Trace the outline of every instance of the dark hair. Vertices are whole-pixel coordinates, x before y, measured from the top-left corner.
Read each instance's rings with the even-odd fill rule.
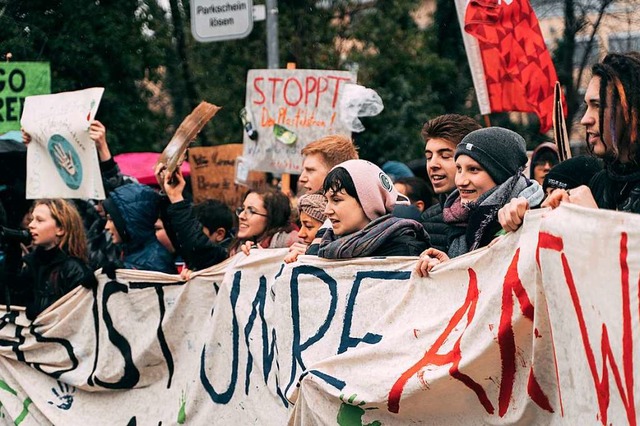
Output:
[[[215,232],[219,228],[224,228],[228,236],[234,224],[234,219],[233,214],[228,206],[220,201],[211,199],[209,199],[195,205],[194,205],[193,210],[195,215],[199,222],[211,232]]]
[[[424,179],[415,177],[398,178],[394,183],[403,184],[406,188],[406,192],[405,194],[413,205],[416,201],[423,201],[428,208],[431,204],[432,194],[430,187]]]
[[[251,239],[257,244],[279,232],[290,232],[293,230],[291,222],[291,205],[288,197],[280,191],[272,189],[266,189],[262,190],[249,190],[243,198],[243,203],[250,193],[255,193],[262,199],[267,215],[267,222],[265,230],[262,234]],[[229,249],[229,253],[235,253],[243,242],[250,239],[240,239],[236,237],[235,241],[231,245]]]
[[[327,174],[323,183],[323,193],[326,194],[330,190],[334,193],[340,192],[343,188],[347,194],[356,199],[356,201],[361,205],[353,180],[347,170],[343,167],[336,167]]]
[[[457,114],[446,114],[434,118],[426,122],[423,127],[421,134],[426,143],[431,139],[438,138],[445,139],[457,146],[465,136],[475,130],[483,128],[477,121],[470,117]]]
[[[592,68],[593,77],[600,77],[600,107],[599,111],[600,137],[604,137],[605,132],[611,132],[612,142],[612,152],[607,153],[610,160],[618,160],[620,153],[619,147],[623,147],[628,150],[631,161],[639,163],[639,151],[637,147],[640,129],[640,52],[628,52],[626,53],[611,53],[606,56],[601,63],[595,64]],[[615,119],[619,109],[623,120],[621,140],[616,140]],[[611,120],[611,129],[603,129],[605,113],[605,109]],[[608,88],[612,96],[611,101],[612,105],[608,105]],[[588,150],[592,153],[592,147],[587,143]],[[606,150],[610,148],[605,145]]]

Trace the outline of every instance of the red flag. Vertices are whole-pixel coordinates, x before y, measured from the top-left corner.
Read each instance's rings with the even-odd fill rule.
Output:
[[[474,84],[478,93],[482,113],[509,111],[536,112],[540,120],[540,132],[546,132],[552,127],[554,98],[554,85],[557,80],[557,75],[548,50],[542,36],[536,15],[527,0],[470,0],[464,10],[464,0],[455,0],[460,18],[464,12],[464,27],[463,36],[472,35],[477,44],[476,51],[479,56],[484,77],[484,87],[478,90],[478,83],[482,83],[480,78],[474,78]],[[474,70],[471,58],[474,49],[468,49],[474,41],[464,40],[473,73],[481,70]],[[482,111],[481,94],[488,100],[488,110]]]

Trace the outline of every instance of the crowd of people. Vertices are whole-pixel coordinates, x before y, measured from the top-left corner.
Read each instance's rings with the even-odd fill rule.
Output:
[[[560,162],[557,147],[551,143],[542,143],[528,159],[525,139],[514,131],[498,127],[483,128],[472,118],[456,114],[440,115],[423,124],[427,181],[417,177],[402,163],[388,162],[382,167],[360,158],[351,138],[339,135],[327,135],[306,145],[302,150],[303,164],[295,197],[275,189],[250,189],[235,211],[215,199],[193,205],[187,190],[188,182],[179,170],[169,175],[161,163],[155,170],[161,188],[154,189],[123,175],[108,149],[105,126],[97,120],[92,123],[88,134],[95,142],[107,198],[103,201],[61,200],[37,200],[24,216],[23,226],[28,230],[32,243],[21,251],[5,243],[2,303],[26,306],[31,320],[75,286],[97,287],[95,270],[115,280],[116,269],[127,268],[177,274],[187,281],[192,273],[219,263],[241,252],[249,257],[254,249],[290,248],[283,262],[295,263],[302,254],[336,260],[372,256],[417,256],[416,273],[425,277],[436,265],[490,244],[498,236],[518,229],[528,209],[574,203],[589,207],[640,213],[640,152],[638,148],[640,97],[640,53],[610,54],[593,67],[593,75],[585,95],[586,112],[582,118],[589,154]],[[31,141],[28,133],[22,134],[25,144]]]

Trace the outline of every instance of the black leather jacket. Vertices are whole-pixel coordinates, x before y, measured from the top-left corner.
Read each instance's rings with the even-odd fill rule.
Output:
[[[65,294],[79,285],[94,289],[97,285],[97,280],[92,270],[80,259],[70,256],[58,248],[47,250],[39,247],[23,257],[23,266],[16,283],[20,287],[15,289],[12,303],[27,306],[27,318],[33,320],[44,310]]]

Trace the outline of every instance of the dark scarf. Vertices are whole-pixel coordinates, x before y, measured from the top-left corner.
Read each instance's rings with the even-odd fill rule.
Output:
[[[414,236],[426,234],[423,227],[417,222],[413,220],[398,218],[391,215],[385,215],[369,223],[366,227],[361,230],[342,237],[337,237],[331,228],[323,235],[318,254],[319,257],[331,259],[344,259],[373,256],[378,249],[391,240],[406,235],[410,235]],[[428,242],[428,236],[425,236]]]
[[[629,212],[640,213],[640,167],[636,164],[615,162],[610,164],[605,164],[605,169],[594,176],[589,185],[595,200],[600,208]]]

